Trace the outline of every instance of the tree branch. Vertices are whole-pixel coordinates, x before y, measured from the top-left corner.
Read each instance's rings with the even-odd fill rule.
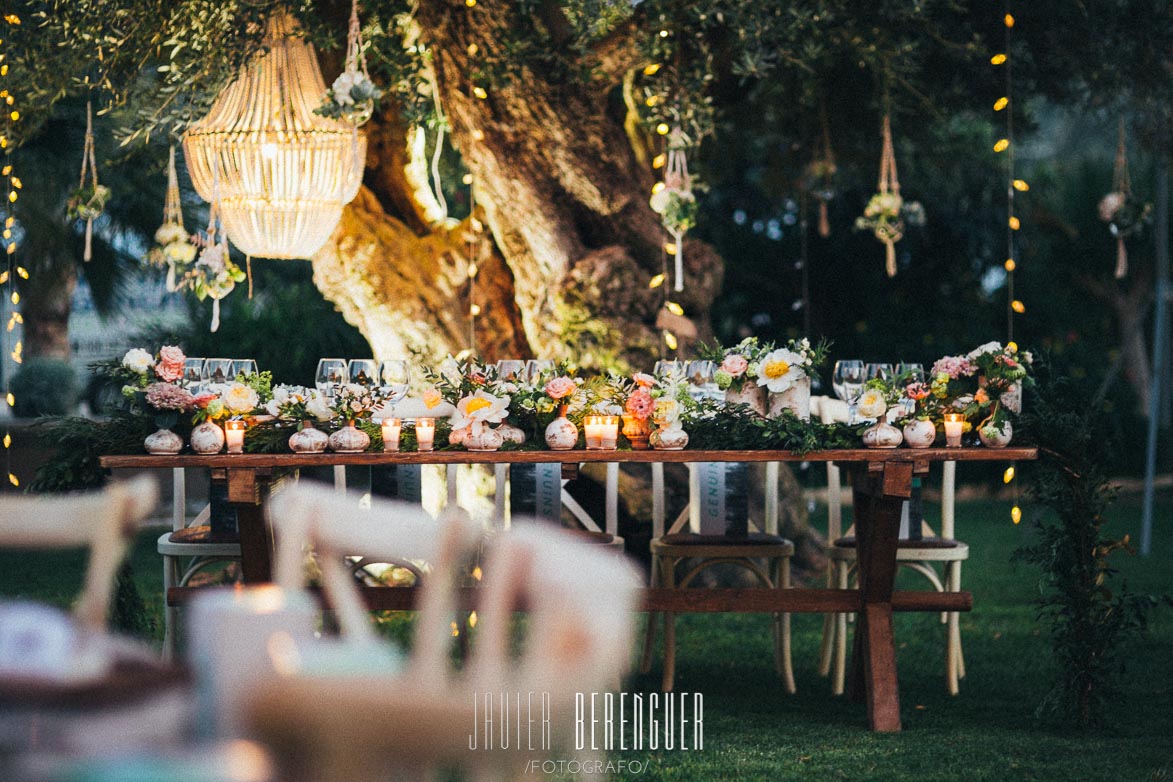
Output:
[[[637,33],[641,30],[640,21],[641,16],[638,10],[593,44],[584,55],[583,62],[594,75],[596,80],[608,86],[613,86],[622,82],[626,73],[642,64],[640,51],[637,41]]]

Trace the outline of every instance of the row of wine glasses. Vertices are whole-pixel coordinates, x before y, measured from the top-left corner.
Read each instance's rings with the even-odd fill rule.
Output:
[[[694,399],[698,400],[706,398],[715,399],[721,398],[722,394],[715,382],[716,365],[715,361],[698,359],[690,361],[664,360],[656,362],[652,373],[658,378],[671,382],[687,381],[689,395]]]
[[[185,359],[182,383],[195,393],[201,391],[213,384],[231,382],[241,375],[252,375],[258,372],[257,361],[250,359],[203,358],[189,357]]]
[[[503,381],[537,383],[543,375],[552,373],[556,367],[555,362],[549,359],[532,359],[528,360],[514,359],[503,359],[495,363],[498,378]]]
[[[901,362],[896,364],[879,362],[865,364],[862,360],[841,360],[836,362],[833,370],[832,387],[837,397],[849,404],[850,423],[856,423],[856,404],[866,382],[872,379],[887,380],[899,377],[906,385],[925,381],[925,372],[922,364]],[[901,404],[907,414],[915,411],[915,403],[910,399],[902,399]]]
[[[333,398],[340,386],[348,383],[369,387],[378,388],[385,399],[393,404],[406,396],[410,382],[410,373],[409,362],[402,360],[390,360],[378,362],[372,359],[358,359],[324,358],[319,361],[315,377],[315,388],[328,398]]]

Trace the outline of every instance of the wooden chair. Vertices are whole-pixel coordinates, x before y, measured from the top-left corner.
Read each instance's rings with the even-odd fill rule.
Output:
[[[961,591],[961,564],[969,557],[968,545],[954,539],[954,518],[956,462],[943,462],[940,534],[936,533],[928,523],[922,521],[920,537],[902,535],[898,543],[897,566],[916,571],[925,577],[937,591]],[[832,463],[828,463],[828,530],[829,550],[828,583],[834,588],[847,589],[857,556],[855,540],[849,529],[846,535],[842,534],[841,480],[838,468]],[[824,626],[819,669],[821,675],[832,675],[833,694],[843,694],[845,677],[848,615],[841,613],[829,616]],[[955,695],[959,693],[959,680],[966,676],[960,636],[959,613],[946,611],[940,618],[946,626],[946,683],[949,693]],[[943,567],[940,575],[934,565],[938,563]]]
[[[521,709],[526,693],[550,693],[548,708],[560,718],[551,721],[541,751],[545,757],[572,738],[575,693],[603,692],[623,672],[629,653],[639,583],[629,567],[597,547],[584,545],[556,530],[526,524],[492,536],[483,565],[475,643],[462,671],[453,669],[451,619],[457,608],[455,583],[483,542],[481,531],[460,515],[448,513],[437,522],[414,508],[374,501],[368,513],[356,513],[354,502],[320,489],[296,486],[270,504],[278,543],[276,581],[288,590],[302,587],[305,542],[316,550],[324,589],[337,614],[343,637],[377,644],[367,613],[343,556],[359,553],[373,559],[391,556],[428,560],[432,565],[423,583],[410,660],[397,675],[292,675],[256,696],[251,718],[257,734],[276,751],[284,780],[326,782],[362,779],[428,779],[439,769],[465,768],[477,779],[518,778],[531,754],[511,749],[470,748],[470,729],[485,694],[522,693]],[[523,604],[528,613],[526,641],[519,656],[511,651],[514,641],[512,611]]]
[[[96,631],[104,630],[117,574],[127,548],[137,532],[139,524],[153,511],[158,495],[157,486],[152,479],[141,477],[129,481],[111,484],[104,492],[69,496],[33,496],[7,497],[0,506],[0,548],[61,548],[88,546],[90,555],[81,595],[74,609],[74,615],[83,626]]]
[[[655,527],[651,544],[652,566],[650,583],[653,588],[686,589],[705,569],[722,564],[733,564],[753,574],[760,583],[768,588],[785,589],[790,588],[790,561],[795,551],[794,543],[777,535],[776,464],[767,465],[766,532],[752,529],[744,536],[706,535],[683,531],[689,520],[688,508],[683,511],[666,534],[662,534],[663,490],[662,464],[653,464],[653,491],[659,495],[654,502]],[[773,617],[775,667],[789,694],[796,691],[791,656],[791,626],[789,613],[776,613]],[[676,639],[674,612],[663,612],[664,634],[664,661],[662,689],[668,693],[674,689]],[[640,672],[646,673],[650,670],[655,638],[656,612],[649,612]],[[688,562],[688,569],[678,578],[677,569],[681,562]],[[699,492],[695,485],[690,493],[694,502]]]

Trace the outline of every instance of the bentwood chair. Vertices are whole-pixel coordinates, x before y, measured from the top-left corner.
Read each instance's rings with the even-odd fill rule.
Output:
[[[650,583],[653,588],[686,589],[705,570],[718,565],[734,565],[748,572],[764,587],[779,589],[790,588],[790,561],[796,550],[792,542],[776,534],[777,524],[776,464],[767,465],[767,479],[765,532],[754,529],[751,521],[746,535],[711,535],[683,531],[690,518],[688,507],[683,511],[666,533],[662,534],[663,490],[662,464],[653,464],[653,492],[658,495],[654,503],[655,529],[651,544],[652,566]],[[796,692],[791,656],[791,625],[789,613],[774,613],[773,617],[774,663],[788,693]],[[663,690],[670,693],[674,688],[676,640],[674,612],[663,612],[664,636]],[[646,673],[650,670],[655,638],[655,627],[660,615],[649,611],[640,671]],[[699,488],[693,471],[690,494],[691,502],[699,502]]]
[[[955,529],[954,510],[955,502],[956,462],[943,462],[941,489],[941,513],[939,534],[923,519],[918,534],[904,529],[898,541],[897,566],[915,571],[925,577],[937,591],[961,591],[961,565],[969,556],[968,545],[954,538]],[[839,468],[833,463],[828,463],[828,587],[847,589],[858,555],[855,539],[849,530],[844,534],[842,524],[842,482]],[[821,676],[831,675],[833,694],[844,693],[846,661],[848,613],[831,614],[825,619],[819,669]],[[941,620],[946,626],[946,685],[950,694],[956,695],[965,672],[960,633],[959,612],[942,612]],[[830,402],[819,407],[825,423],[833,422],[840,411]],[[906,502],[904,512],[907,520],[910,508]]]
[[[569,745],[574,725],[575,693],[602,693],[623,673],[628,657],[639,582],[629,566],[598,547],[585,545],[556,530],[528,523],[490,537],[477,602],[479,619],[470,656],[460,671],[453,668],[451,619],[458,608],[456,587],[485,541],[479,529],[460,514],[448,513],[438,522],[412,507],[375,501],[368,513],[355,513],[353,502],[317,488],[295,487],[274,500],[272,517],[279,541],[276,568],[277,581],[288,589],[301,588],[304,544],[313,546],[321,569],[323,589],[338,615],[343,637],[377,643],[344,556],[360,553],[370,558],[396,557],[427,560],[431,566],[422,584],[410,658],[399,674],[335,676],[305,672],[286,676],[279,686],[256,694],[251,723],[283,764],[282,780],[326,782],[363,779],[427,779],[441,769],[468,769],[476,779],[518,778],[532,754],[517,751],[515,741],[527,737],[511,735],[511,749],[501,750],[499,733],[491,737],[496,748],[487,747],[479,731],[471,738],[468,729],[486,708],[507,709],[526,731],[530,713],[541,727],[541,713],[562,716],[545,724],[543,737],[533,736],[544,756]],[[528,613],[524,643],[517,655],[512,612],[522,606]],[[508,704],[499,703],[501,693],[508,693]]]

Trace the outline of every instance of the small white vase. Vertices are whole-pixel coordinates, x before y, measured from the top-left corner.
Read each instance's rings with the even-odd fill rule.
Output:
[[[462,446],[466,444],[466,440],[469,434],[469,429],[467,428],[456,429],[452,429],[449,434],[448,439],[449,445],[458,446]]]
[[[350,421],[343,427],[330,435],[328,439],[329,448],[337,453],[359,453],[365,451],[370,444],[370,437],[362,430],[357,428],[354,422]]]
[[[932,421],[924,419],[913,419],[903,426],[903,435],[904,441],[911,448],[918,449],[931,447],[936,437],[936,428]]]
[[[503,423],[498,426],[496,430],[503,438],[503,442],[521,445],[526,441],[526,433],[520,428],[507,423]]]
[[[768,415],[771,419],[780,417],[784,410],[790,410],[801,420],[810,421],[810,413],[811,382],[809,377],[804,377],[782,393],[770,393]]]
[[[899,446],[903,440],[903,436],[900,430],[886,422],[881,420],[866,429],[861,436],[864,444],[867,448],[884,449],[893,449]]]
[[[978,430],[979,437],[983,445],[990,448],[1002,448],[1008,446],[1012,440],[1013,432],[1012,424],[1008,421],[1004,421],[1000,429],[990,425],[980,426]]]
[[[190,438],[191,449],[198,454],[207,455],[219,453],[224,446],[225,436],[222,427],[211,421],[204,421],[193,428]]]
[[[182,438],[167,428],[161,428],[152,434],[147,436],[144,441],[144,447],[149,454],[158,455],[176,455],[182,450],[184,444]]]
[[[498,450],[505,441],[501,433],[482,424],[468,428],[469,432],[464,439],[464,446],[470,451],[486,452]]]
[[[681,450],[685,448],[689,440],[688,434],[678,425],[657,429],[650,435],[650,443],[653,449],[660,450]]]
[[[326,450],[329,440],[328,435],[314,427],[312,422],[307,420],[302,423],[302,429],[290,436],[288,443],[290,450],[296,453],[322,453]]]
[[[547,426],[545,433],[545,440],[550,450],[571,450],[576,446],[578,438],[578,428],[566,416],[567,408],[564,406],[559,408],[559,416]]]
[[[725,393],[725,405],[734,405],[741,404],[748,405],[753,412],[762,417],[767,416],[766,390],[755,382],[747,379],[741,390],[727,389]]]

